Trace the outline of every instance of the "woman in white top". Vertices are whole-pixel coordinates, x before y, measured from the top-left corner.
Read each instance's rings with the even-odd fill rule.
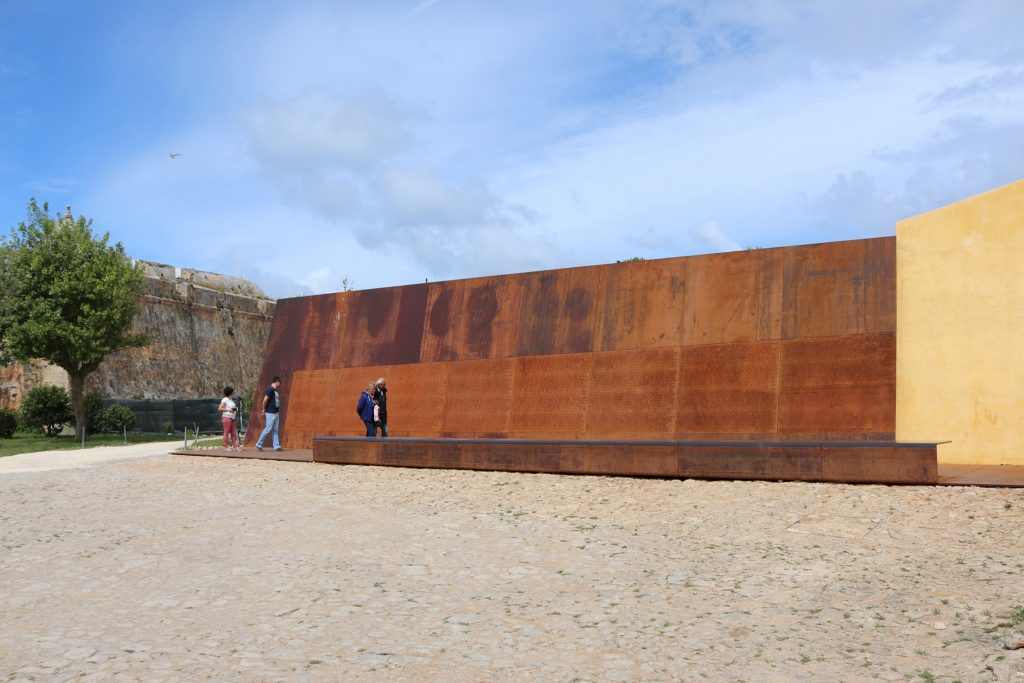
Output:
[[[218,409],[221,413],[224,432],[223,436],[224,448],[233,451],[241,450],[238,442],[236,426],[236,421],[238,408],[235,402],[232,398],[234,394],[234,389],[229,386],[223,389],[224,398],[221,401]]]

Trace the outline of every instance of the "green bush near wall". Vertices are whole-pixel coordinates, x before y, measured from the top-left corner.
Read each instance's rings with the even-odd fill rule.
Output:
[[[12,439],[17,428],[17,414],[13,411],[5,409],[0,409],[0,438],[7,439]]]

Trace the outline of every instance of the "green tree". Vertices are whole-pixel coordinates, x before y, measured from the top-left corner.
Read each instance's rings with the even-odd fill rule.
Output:
[[[73,417],[67,391],[62,387],[50,385],[33,386],[25,395],[20,408],[24,424],[33,429],[41,430],[49,437],[53,437],[59,434],[65,425],[71,423]]]
[[[109,233],[94,237],[91,227],[92,221],[82,217],[74,220],[69,209],[65,217],[50,217],[46,203],[40,207],[33,198],[28,205],[28,220],[19,224],[0,244],[0,362],[41,358],[62,368],[68,373],[77,435],[81,437],[85,426],[84,381],[108,354],[123,348],[146,345],[144,336],[130,333],[131,323],[139,308],[143,285],[143,269],[128,259],[121,244],[108,245]]]

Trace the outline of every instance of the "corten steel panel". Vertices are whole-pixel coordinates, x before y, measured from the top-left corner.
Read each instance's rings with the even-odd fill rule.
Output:
[[[780,346],[778,341],[757,342],[688,347],[682,350],[675,433],[682,435],[701,433],[742,434],[775,433],[777,420],[778,380]]]
[[[880,332],[895,332],[895,237],[880,238],[784,248],[784,269],[782,337],[788,339]]]
[[[518,347],[522,326],[522,311],[527,293],[526,286],[529,275],[521,274],[496,278],[496,293],[498,304],[498,310],[493,325],[490,357],[495,358],[514,357],[519,355]]]
[[[560,473],[560,446],[556,443],[527,444],[508,442],[504,443],[480,444],[465,444],[462,449],[462,466],[468,469],[483,470],[549,473]]]
[[[683,344],[688,346],[723,343],[774,340],[781,337],[783,267],[783,249],[753,250],[691,257],[687,259],[687,296],[685,300]]]
[[[870,385],[866,386],[839,386],[816,389],[807,389],[782,392],[779,397],[779,434],[800,434],[804,432],[825,432],[835,439],[840,434],[858,432],[868,435],[893,435],[894,428],[895,387],[891,385]]]
[[[601,267],[601,294],[598,300],[599,312],[599,321],[596,351],[609,351],[642,348],[644,335],[642,322],[645,314],[644,302],[646,295],[646,271],[644,262],[628,262]]]
[[[514,358],[454,362],[450,364],[442,431],[442,437],[480,437],[503,438],[508,436],[515,366]]]
[[[516,358],[510,430],[510,436],[520,438],[579,438],[585,430],[592,360],[592,354],[566,354],[562,355]]]
[[[343,346],[339,355],[344,367],[353,367],[388,364],[392,358],[393,346],[396,337],[398,314],[402,288],[394,287],[350,292],[346,293],[348,300],[346,328],[343,339],[337,342]]]
[[[680,350],[676,348],[667,348],[598,353],[593,356],[585,433],[588,438],[643,438],[656,439],[672,432],[675,421],[675,406]]]
[[[393,436],[440,437],[447,397],[448,363],[422,363],[378,368],[379,374],[386,378],[388,389],[388,410],[389,434]]]
[[[675,477],[678,472],[678,450],[676,444],[652,445],[602,444],[575,445],[563,443],[560,448],[559,471],[565,473],[594,474],[611,474],[635,476],[666,476]]]
[[[558,353],[556,338],[561,297],[559,275],[558,271],[544,271],[524,274],[518,277],[521,293],[520,307],[516,315],[519,321],[514,356],[533,356]]]
[[[331,308],[322,318],[324,323],[319,330],[313,328],[313,332],[321,334],[324,340],[325,352],[324,362],[317,368],[337,368],[346,367],[351,356],[350,345],[346,338],[349,322],[349,305],[352,297],[350,292],[332,294],[328,298]]]
[[[313,458],[315,462],[347,464],[381,465],[381,450],[383,440],[366,438],[361,441],[334,441],[319,439],[313,442]]]
[[[936,484],[938,479],[936,446],[902,447],[851,448],[824,444],[822,451],[822,481],[862,483]]]
[[[661,347],[675,347],[681,344],[683,329],[683,309],[685,297],[688,259],[676,258],[652,261],[623,263],[601,267],[601,272],[596,350],[609,351]]]
[[[465,281],[457,281],[433,283],[429,286],[425,321],[421,321],[422,337],[420,360],[424,362],[434,362],[456,360],[460,357],[458,350],[461,338],[461,330],[465,320]]]
[[[816,432],[843,433],[855,432],[892,434],[895,428],[895,340],[893,334],[872,334],[816,339],[790,340],[782,343],[779,406],[779,431],[783,433]]]
[[[781,388],[785,391],[808,388],[823,388],[836,386],[889,385],[895,383],[896,353],[896,342],[894,333],[884,333],[795,340],[787,340],[782,343]]]
[[[295,312],[299,322],[294,331],[294,340],[293,357],[296,363],[295,369],[317,369],[331,366],[331,357],[337,332],[336,317],[337,306],[335,295],[319,295],[287,300],[296,302],[297,309]]]
[[[291,417],[289,421],[290,430],[314,432],[336,428],[336,411],[340,397],[339,370],[308,370],[293,373],[288,395]]]
[[[290,409],[287,430],[282,430],[283,444],[290,448],[311,448],[313,436],[359,436],[365,434],[365,428],[355,411],[359,395],[371,377],[370,373],[381,368],[339,368],[337,369],[295,373],[293,384],[281,399]],[[372,379],[380,375],[374,374]]]
[[[503,292],[501,283],[509,278],[475,278],[465,282],[464,317],[462,325],[462,338],[459,345],[460,359],[487,359],[496,357],[495,350],[496,337],[503,329],[502,325],[508,325],[508,306],[503,310],[501,296]]]
[[[389,356],[378,359],[377,363],[401,364],[414,363],[425,360],[420,358],[422,339],[425,333],[424,324],[428,299],[428,289],[426,283],[400,287],[398,318]]]
[[[456,469],[462,467],[461,452],[461,446],[457,443],[406,442],[388,439],[382,441],[380,464],[393,466],[426,467]]]
[[[816,481],[821,479],[821,448],[816,445],[801,446],[787,445],[693,445],[681,443],[679,449],[678,476],[700,478],[773,479]]]
[[[588,267],[530,273],[521,276],[522,294],[516,355],[529,356],[566,353],[581,353],[593,350],[596,319],[595,311],[601,271],[596,267]]]

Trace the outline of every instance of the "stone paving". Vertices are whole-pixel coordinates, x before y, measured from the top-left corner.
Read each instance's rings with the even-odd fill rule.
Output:
[[[1024,681],[1024,649],[1011,649],[1024,622],[1024,490],[641,479],[362,467],[160,455],[139,460],[91,463],[74,469],[0,472],[0,680],[91,681],[796,681]]]

